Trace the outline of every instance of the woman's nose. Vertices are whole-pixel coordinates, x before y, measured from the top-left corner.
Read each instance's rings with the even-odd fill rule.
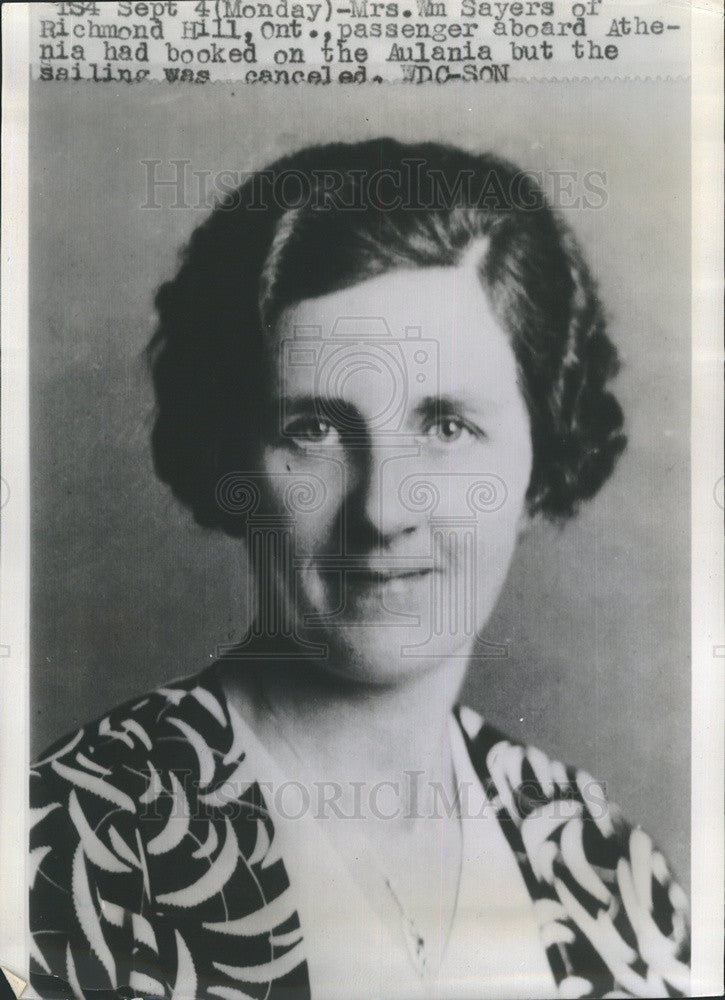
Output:
[[[381,434],[369,443],[360,461],[358,487],[353,502],[357,503],[359,513],[367,524],[372,528],[381,541],[390,541],[398,535],[411,533],[417,527],[421,515],[404,502],[400,492],[400,485],[409,472],[418,450],[395,442],[392,438]]]

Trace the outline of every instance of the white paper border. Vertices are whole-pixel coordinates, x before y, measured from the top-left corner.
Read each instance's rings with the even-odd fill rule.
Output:
[[[692,201],[692,414],[691,421],[692,605],[692,757],[691,823],[692,995],[723,995],[724,872],[723,867],[723,791],[725,672],[723,507],[723,311],[722,288],[723,260],[723,3],[693,4],[692,39],[691,139]]]
[[[2,908],[0,919],[0,964],[27,980],[28,967],[28,926],[26,876],[28,832],[27,776],[29,763],[29,517],[28,320],[28,133],[29,3],[2,6],[3,67],[2,76],[2,260],[0,328],[2,332],[1,397],[2,498],[0,556],[0,638],[2,645],[0,660],[0,897]]]

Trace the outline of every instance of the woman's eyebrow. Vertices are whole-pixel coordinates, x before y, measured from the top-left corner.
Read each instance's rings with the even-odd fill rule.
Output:
[[[281,404],[287,407],[293,407],[303,409],[307,408],[314,409],[316,398],[314,394],[300,393],[283,393],[274,396],[273,404],[277,405]]]
[[[440,414],[464,410],[469,411],[473,409],[480,410],[482,406],[482,401],[479,393],[475,396],[466,394],[461,395],[444,394],[440,395],[429,395],[417,402],[414,408],[414,413],[418,416],[432,418]]]
[[[325,418],[335,422],[342,421],[350,425],[362,423],[362,419],[357,409],[349,401],[336,397],[305,393],[297,394],[283,394],[274,401],[274,407],[283,413],[312,415]]]
[[[320,412],[331,408],[338,409],[342,408],[347,409],[351,408],[349,403],[339,398],[319,395],[314,393],[285,393],[277,397],[273,402],[292,408]]]

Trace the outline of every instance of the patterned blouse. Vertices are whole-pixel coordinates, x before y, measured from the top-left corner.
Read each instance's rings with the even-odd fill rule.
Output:
[[[31,982],[41,997],[166,997],[175,1000],[312,1000],[304,938],[284,860],[276,849],[273,826],[258,779],[245,755],[245,725],[226,701],[213,666],[197,676],[174,683],[124,705],[51,748],[31,769],[30,915],[32,936]],[[517,862],[534,907],[541,940],[560,997],[659,997],[687,995],[689,989],[687,903],[664,858],[641,829],[628,826],[613,805],[602,810],[603,792],[586,773],[564,767],[538,750],[515,745],[466,708],[455,710],[471,762]]]

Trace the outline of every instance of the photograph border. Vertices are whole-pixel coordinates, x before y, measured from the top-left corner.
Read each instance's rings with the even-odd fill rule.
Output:
[[[725,635],[723,631],[723,418],[722,267],[723,73],[722,2],[692,6],[692,355],[691,472],[692,552],[692,773],[691,796],[692,994],[703,995],[722,992],[723,894],[723,766],[725,746],[723,727]],[[2,500],[0,698],[0,896],[4,906],[0,921],[0,965],[21,976],[27,975],[28,945],[26,879],[28,820],[27,798],[29,694],[29,431],[28,406],[28,101],[30,4],[3,5],[3,80],[2,353]],[[36,996],[29,986],[23,996]]]

